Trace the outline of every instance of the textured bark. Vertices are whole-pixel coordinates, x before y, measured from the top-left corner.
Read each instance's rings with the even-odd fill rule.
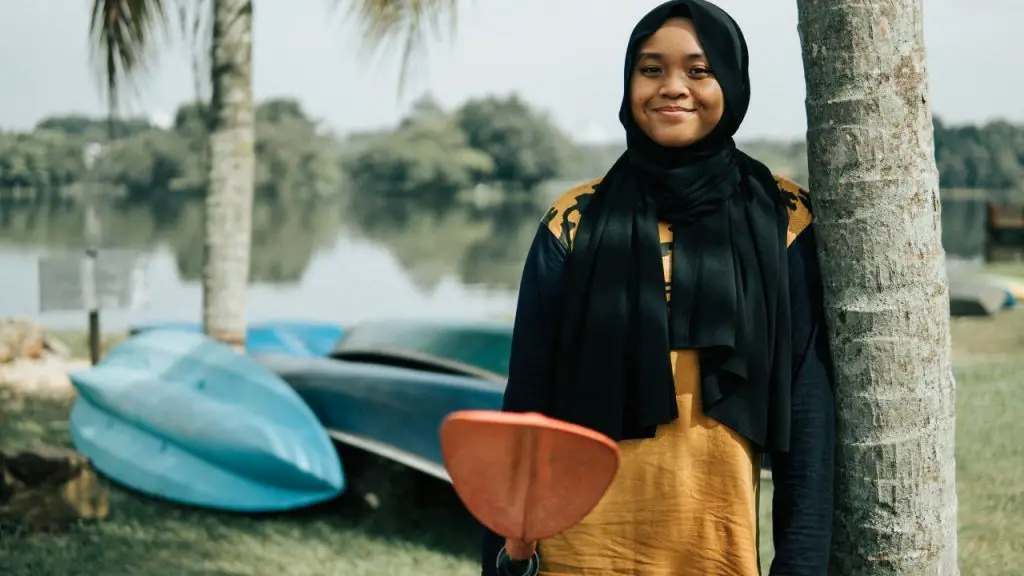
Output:
[[[255,170],[254,141],[254,111],[251,76],[252,64],[252,0],[215,0],[211,71],[212,88],[210,150],[210,169],[205,211],[203,293],[203,320],[205,332],[214,338],[238,347],[244,346],[246,329],[246,293],[249,276]]]
[[[941,238],[939,195],[928,94],[921,0],[798,0],[807,96],[809,166],[835,371],[838,421],[837,501],[831,573],[845,575],[958,575],[954,443],[954,379],[951,371],[948,290]]]

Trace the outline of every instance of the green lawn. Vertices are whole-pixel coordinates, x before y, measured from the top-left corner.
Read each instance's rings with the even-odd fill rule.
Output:
[[[49,334],[57,339],[67,345],[73,356],[79,358],[89,358],[89,347],[88,332],[81,330],[50,330]],[[101,338],[101,355],[124,340],[127,334],[123,333],[106,333]]]
[[[371,576],[441,574],[446,575],[475,574],[470,558],[477,546],[475,527],[447,485],[411,474],[404,481],[419,482],[418,497],[386,497],[376,513],[352,497],[296,513],[257,517],[212,512],[175,506],[112,487],[111,515],[104,521],[79,524],[66,534],[26,534],[8,525],[0,530],[0,576],[46,576],[275,575],[279,574],[321,576],[338,574]],[[37,441],[69,445],[66,417],[69,405],[67,400],[35,398],[14,401],[9,389],[0,389],[0,406],[15,406],[0,423],[0,447],[7,449],[28,446]]]
[[[994,263],[987,263],[985,266],[986,270],[992,273],[1008,276],[1024,278],[1024,262],[998,262]]]
[[[0,574],[5,576],[268,575],[468,575],[479,573],[474,561],[477,542],[475,527],[446,484],[409,473],[395,485],[417,485],[414,496],[397,487],[384,497],[384,507],[372,512],[352,497],[299,513],[255,518],[182,508],[114,489],[109,519],[75,526],[68,534],[28,535],[8,527],[0,535]],[[1024,358],[1005,355],[978,356],[970,354],[958,360],[958,434],[957,439],[961,569],[963,574],[993,576],[1017,574],[1024,560],[1024,420],[1024,399],[1019,376],[1024,370]],[[0,419],[0,447],[10,449],[40,441],[68,445],[66,416],[69,402],[35,397],[12,403],[10,390],[0,390],[0,406],[7,406],[6,418]],[[766,565],[770,558],[770,482],[765,482],[762,500],[762,551]],[[969,346],[968,337],[986,332],[975,324],[954,327],[954,345]]]

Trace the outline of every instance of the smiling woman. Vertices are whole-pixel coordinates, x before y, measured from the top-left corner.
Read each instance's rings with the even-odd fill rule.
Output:
[[[596,507],[578,524],[541,542],[524,542],[492,533],[484,540],[483,574],[680,576],[758,575],[758,481],[762,454],[771,454],[774,485],[774,574],[822,576],[827,567],[832,508],[833,408],[817,261],[807,192],[737,149],[733,139],[746,114],[750,98],[747,46],[733,18],[704,0],[673,0],[654,9],[637,24],[626,48],[620,120],[626,131],[627,150],[601,179],[570,190],[552,205],[539,228],[525,264],[520,288],[503,409],[515,412],[536,412],[600,432],[618,443],[621,459],[616,477]]]
[[[686,18],[674,17],[667,20],[664,25],[643,44],[638,56],[630,87],[630,102],[631,112],[637,124],[644,133],[661,146],[682,147],[694,144],[709,134],[720,121],[724,111],[724,97],[721,86],[715,77],[699,40],[693,21]]]

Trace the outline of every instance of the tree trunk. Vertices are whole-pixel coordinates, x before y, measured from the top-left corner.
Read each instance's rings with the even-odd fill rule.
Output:
[[[211,71],[212,87],[210,149],[210,169],[205,211],[203,288],[203,330],[212,337],[238,348],[244,347],[246,330],[246,292],[249,277],[255,171],[254,140],[254,111],[251,76],[252,64],[252,0],[215,0]]]
[[[958,575],[954,442],[955,385],[951,369],[948,291],[940,225],[940,206],[923,37],[922,0],[797,0],[807,93],[809,169],[824,283],[828,325],[835,368],[838,429],[837,493],[831,573],[843,575]]]

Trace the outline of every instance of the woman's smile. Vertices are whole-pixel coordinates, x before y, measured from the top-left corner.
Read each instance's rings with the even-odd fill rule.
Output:
[[[667,105],[654,108],[653,111],[668,120],[680,121],[688,119],[696,115],[698,109],[675,105]]]

